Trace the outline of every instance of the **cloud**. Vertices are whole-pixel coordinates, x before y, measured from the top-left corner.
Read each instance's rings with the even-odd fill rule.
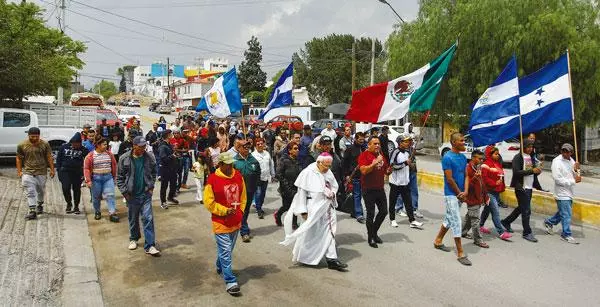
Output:
[[[263,22],[257,25],[249,24],[250,25],[245,25],[241,35],[244,39],[250,36],[270,37],[279,32],[286,32],[289,28],[283,21],[283,20],[300,13],[303,7],[314,1],[312,0],[300,0],[296,1],[291,1],[275,5],[274,10]]]

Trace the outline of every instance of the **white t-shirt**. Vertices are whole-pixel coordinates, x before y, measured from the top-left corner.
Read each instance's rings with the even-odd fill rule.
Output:
[[[523,188],[526,189],[533,189],[534,174],[530,175],[524,176],[523,183]],[[530,170],[533,169],[533,163],[532,158],[530,155],[523,153],[524,168],[522,169],[526,170]]]
[[[397,149],[392,152],[392,156],[390,159],[390,165],[392,168],[392,172],[389,178],[389,183],[398,186],[405,186],[409,184],[409,176],[410,172],[409,167],[404,163],[409,159],[410,155],[409,151],[405,151],[403,152]]]
[[[332,141],[336,138],[337,134],[335,130],[334,129],[328,130],[329,129],[324,129],[321,131],[321,135],[324,136],[329,136],[332,140]]]
[[[117,155],[119,151],[120,146],[122,142],[120,141],[110,141],[109,144],[111,153],[114,155]]]

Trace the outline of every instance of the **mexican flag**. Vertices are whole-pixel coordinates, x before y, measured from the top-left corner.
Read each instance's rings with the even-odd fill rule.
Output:
[[[388,82],[377,84],[354,92],[352,96],[352,102],[349,110],[346,115],[346,119],[358,121],[374,123],[402,118],[409,112],[423,112],[431,109],[434,103],[444,77],[447,71],[457,47],[456,43],[434,60],[421,68],[411,73]]]

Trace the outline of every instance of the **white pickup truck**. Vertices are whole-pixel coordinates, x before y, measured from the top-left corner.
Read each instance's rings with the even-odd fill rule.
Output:
[[[84,124],[89,124],[93,127],[96,121],[96,108],[86,107],[58,106],[52,105],[29,105],[24,109],[0,108],[0,157],[15,157],[16,153],[17,145],[27,138],[27,132],[30,127],[38,127],[41,131],[41,138],[49,143],[55,155],[60,146],[69,141],[76,132],[80,132]]]

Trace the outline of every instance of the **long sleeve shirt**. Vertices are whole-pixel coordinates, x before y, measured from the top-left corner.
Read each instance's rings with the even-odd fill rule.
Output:
[[[269,153],[265,150],[259,152],[255,150],[252,155],[259,163],[261,172],[260,177],[260,181],[268,181],[275,176],[275,171],[274,162]]]
[[[574,168],[575,162],[572,158],[568,160],[564,159],[562,155],[560,155],[553,159],[551,168],[552,172],[552,176],[555,184],[554,193],[556,200],[571,200],[574,195],[575,177]]]

